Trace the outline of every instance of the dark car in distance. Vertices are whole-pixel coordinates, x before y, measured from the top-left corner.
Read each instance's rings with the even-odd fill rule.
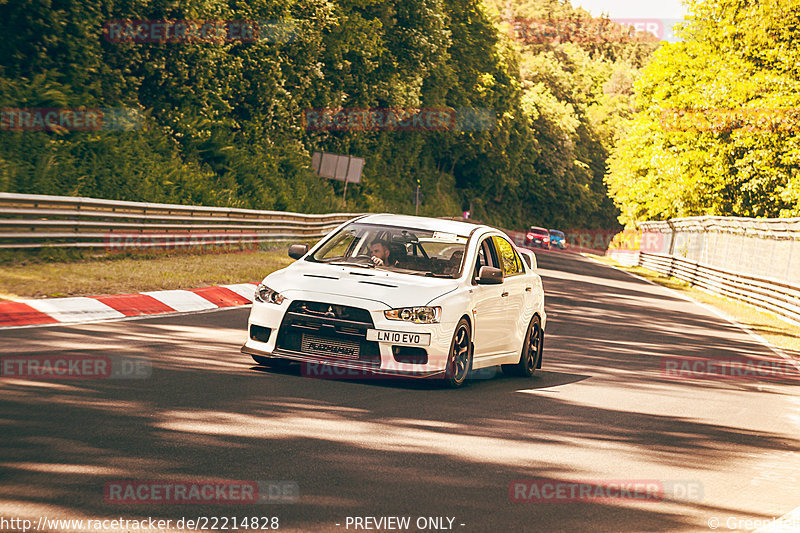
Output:
[[[533,247],[537,247],[549,250],[551,238],[548,230],[544,228],[533,226],[532,225],[526,234],[525,241],[525,246]]]

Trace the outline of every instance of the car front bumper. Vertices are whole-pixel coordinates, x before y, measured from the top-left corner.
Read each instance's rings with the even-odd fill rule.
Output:
[[[453,334],[457,322],[443,322],[435,324],[417,324],[386,319],[383,312],[390,307],[375,301],[339,295],[325,295],[292,290],[291,298],[287,297],[281,305],[254,302],[248,322],[248,338],[241,351],[246,354],[263,358],[285,359],[302,363],[304,369],[314,369],[314,365],[331,365],[371,375],[390,375],[414,377],[431,377],[444,375]],[[383,341],[368,341],[364,338],[360,338],[361,346],[374,342],[378,349],[372,360],[368,361],[311,353],[296,346],[292,349],[286,349],[285,342],[279,342],[279,336],[286,335],[287,316],[297,316],[288,312],[290,304],[299,301],[321,302],[336,306],[347,306],[368,311],[372,324],[371,329],[394,332],[416,334],[426,334],[430,336],[429,344],[412,345],[411,347],[424,349],[427,354],[426,362],[401,362],[396,359],[394,346],[410,346]],[[324,323],[325,328],[307,333],[314,336],[325,336],[335,328]],[[324,322],[323,318],[316,317],[316,322]],[[254,325],[260,334],[254,334]],[[329,343],[337,344],[335,339]]]
[[[306,375],[325,377],[328,373],[321,367],[330,366],[354,371],[346,374],[339,373],[329,374],[333,377],[340,376],[358,378],[367,378],[371,376],[388,376],[422,378],[432,378],[444,376],[444,370],[413,370],[383,369],[369,365],[361,364],[354,361],[327,359],[307,355],[302,353],[279,350],[270,353],[259,350],[245,344],[241,349],[242,353],[252,356],[256,356],[269,359],[294,361],[305,365],[302,372]]]

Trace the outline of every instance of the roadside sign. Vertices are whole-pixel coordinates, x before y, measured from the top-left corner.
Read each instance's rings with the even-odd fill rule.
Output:
[[[362,158],[346,155],[341,155],[324,152],[314,152],[312,155],[312,167],[319,176],[321,177],[354,183],[360,183],[365,160]]]

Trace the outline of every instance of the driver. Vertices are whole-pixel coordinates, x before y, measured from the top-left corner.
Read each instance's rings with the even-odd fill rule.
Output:
[[[370,246],[371,259],[376,266],[397,266],[397,261],[391,255],[391,251],[386,240],[375,240]]]

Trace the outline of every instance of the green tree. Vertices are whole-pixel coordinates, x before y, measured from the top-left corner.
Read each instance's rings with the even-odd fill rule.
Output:
[[[664,46],[656,52],[635,87],[639,111],[627,126],[627,134],[620,138],[611,158],[607,180],[612,196],[622,212],[621,222],[707,214],[758,217],[790,216],[800,213],[799,161],[800,127],[798,71],[800,5],[790,0],[772,0],[765,2],[733,0],[712,0],[690,4],[691,14],[681,33],[685,41]]]

